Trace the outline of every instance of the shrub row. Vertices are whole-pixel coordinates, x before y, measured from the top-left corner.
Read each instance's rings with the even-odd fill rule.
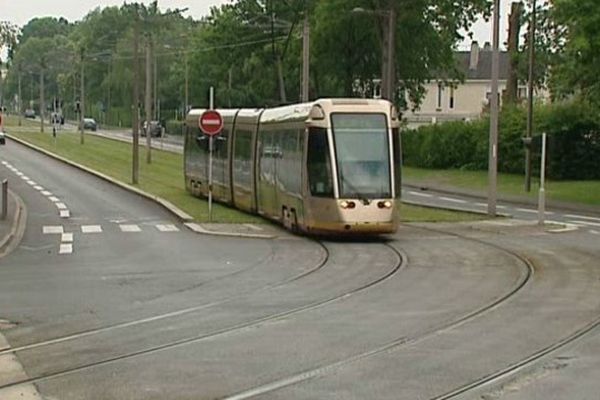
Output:
[[[548,139],[547,176],[553,179],[600,179],[600,118],[598,110],[585,103],[575,101],[567,103],[537,106],[534,115],[534,136],[532,146],[534,172],[539,173],[539,167],[541,148],[541,132],[547,132]],[[489,118],[485,118],[476,121],[466,122],[459,121],[422,127],[415,130],[408,130],[403,133],[403,153],[405,165],[423,168],[448,169],[486,170],[488,166]],[[525,150],[522,139],[526,131],[526,108],[517,106],[504,108],[501,113],[499,122],[498,171],[509,173],[524,173]]]

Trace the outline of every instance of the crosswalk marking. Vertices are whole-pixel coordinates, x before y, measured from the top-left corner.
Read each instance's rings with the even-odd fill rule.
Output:
[[[133,224],[121,224],[119,226],[122,232],[141,232],[141,228],[137,225]]]
[[[81,227],[82,233],[101,233],[102,231],[102,227],[99,225],[82,225]]]
[[[595,230],[590,230],[590,234],[591,233],[595,235],[600,235],[600,232],[599,232]]]
[[[66,243],[72,243],[73,241],[73,233],[62,233],[61,238],[61,242]]]
[[[169,224],[160,224],[156,225],[156,227],[159,231],[164,232],[175,232],[180,230],[174,225],[170,224]]]
[[[65,231],[63,231],[63,226],[61,225],[57,226],[43,226],[43,234],[61,234]]]
[[[21,179],[25,180],[26,181],[31,179],[25,175],[21,174]]]
[[[70,243],[61,243],[60,246],[59,250],[59,254],[71,254],[73,251],[73,245]]]
[[[43,191],[44,189],[43,187],[39,185],[35,185],[34,188],[35,189],[39,191]]]
[[[60,210],[64,210],[68,208],[67,207],[64,203],[60,202],[56,202],[58,203],[55,203],[56,207]]]
[[[49,196],[48,199],[53,202],[60,202],[60,199],[54,196]]]
[[[52,193],[46,190],[40,192],[45,196],[49,197],[52,196]]]
[[[16,172],[15,174],[20,177],[22,177],[24,174],[21,172]]]
[[[31,180],[29,180],[25,182],[31,186],[36,186],[37,184],[37,183]]]
[[[60,210],[60,217],[63,218],[70,218],[70,211],[68,210]]]

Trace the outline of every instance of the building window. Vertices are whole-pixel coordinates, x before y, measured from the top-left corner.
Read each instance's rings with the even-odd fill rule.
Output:
[[[440,82],[438,84],[437,104],[437,110],[441,112],[442,104],[443,88],[443,84]]]
[[[454,109],[455,105],[455,101],[454,94],[455,96],[455,91],[453,86],[451,86],[450,89],[449,107],[450,109]]]

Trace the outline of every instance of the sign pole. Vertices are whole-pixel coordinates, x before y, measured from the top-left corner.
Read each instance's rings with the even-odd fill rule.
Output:
[[[541,156],[540,179],[540,185],[538,201],[538,225],[544,225],[545,211],[545,176],[546,154],[546,147],[547,137],[546,133],[543,133],[542,138],[542,152]]]
[[[208,202],[208,206],[209,222],[212,222],[212,185],[213,185],[212,181],[213,159],[212,161],[213,155],[213,135],[209,135],[209,140],[209,187]],[[211,86],[209,90],[209,110],[214,110],[214,87]]]

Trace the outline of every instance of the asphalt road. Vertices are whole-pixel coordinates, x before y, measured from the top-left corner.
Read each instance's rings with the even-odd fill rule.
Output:
[[[318,241],[284,234],[275,240],[206,237],[187,230],[157,205],[11,142],[0,150],[0,173],[28,205],[28,219],[24,240],[15,252],[0,260],[0,318],[15,325],[0,330],[8,345],[0,347],[0,399],[33,398],[59,399],[308,399],[323,398],[358,399],[481,399],[543,399],[559,398],[596,399],[600,388],[591,370],[600,364],[598,318],[600,307],[600,238],[589,228],[553,233],[521,221],[493,221],[464,224],[409,224],[387,239],[364,241]]]

